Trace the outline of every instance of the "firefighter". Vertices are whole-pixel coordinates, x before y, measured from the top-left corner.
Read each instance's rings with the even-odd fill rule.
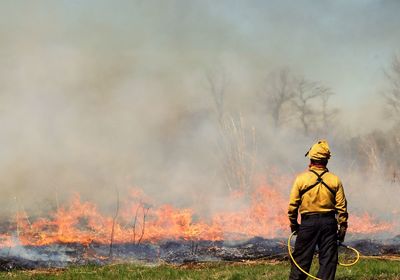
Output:
[[[319,252],[319,269],[317,277],[324,280],[333,280],[335,276],[338,259],[338,241],[343,242],[346,234],[348,217],[347,206],[347,202],[342,184],[339,178],[334,174],[329,172],[326,166],[331,155],[328,143],[324,140],[320,140],[310,148],[306,154],[309,158],[310,162],[308,170],[297,176],[293,185],[290,196],[290,201],[288,211],[288,215],[290,222],[291,231],[297,235],[293,256],[298,265],[307,272],[309,272],[316,246],[318,246]],[[292,263],[291,271],[289,280],[304,279],[308,277],[303,273]],[[301,216],[301,224],[298,223],[298,212]]]

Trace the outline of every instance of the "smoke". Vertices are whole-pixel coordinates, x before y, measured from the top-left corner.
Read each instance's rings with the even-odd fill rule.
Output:
[[[0,14],[1,56],[0,77],[0,119],[1,135],[0,182],[2,213],[8,215],[25,208],[29,213],[46,212],[76,192],[108,209],[114,209],[116,188],[122,193],[133,187],[139,187],[156,200],[182,206],[194,206],[205,212],[221,207],[221,197],[227,193],[226,160],[232,147],[241,148],[248,168],[251,161],[253,174],[268,177],[273,168],[291,179],[308,164],[303,155],[318,137],[329,137],[334,155],[330,165],[338,175],[343,176],[351,208],[359,211],[370,210],[382,216],[389,207],[396,208],[396,202],[385,200],[385,206],[375,198],[393,191],[385,176],[371,180],[369,175],[362,174],[349,154],[351,138],[365,135],[382,126],[377,93],[385,81],[381,70],[390,64],[390,59],[399,44],[398,27],[397,2],[361,1],[310,2],[297,4],[282,1],[254,1],[248,2],[210,1],[121,1],[115,4],[104,1],[56,3],[52,1],[39,1],[37,5],[11,1],[3,4]],[[315,131],[306,137],[294,114],[278,129],[274,128],[265,98],[268,73],[280,70],[282,66],[288,67],[293,74],[323,84],[336,93],[330,100],[330,108],[340,108],[334,119],[336,125],[328,132]],[[240,126],[239,132],[245,134],[244,138],[236,137],[232,125],[222,129],[208,75],[224,92],[223,112],[227,121]],[[290,187],[285,180],[279,188],[288,194]]]
[[[31,248],[20,245],[17,237],[14,238],[15,245],[11,247],[7,248],[0,248],[0,255],[4,258],[13,258],[13,257],[31,261],[49,262],[61,264],[64,263],[69,263],[74,260],[66,254],[66,247],[60,246],[55,250],[51,252],[42,249],[43,252],[41,252],[36,249]]]

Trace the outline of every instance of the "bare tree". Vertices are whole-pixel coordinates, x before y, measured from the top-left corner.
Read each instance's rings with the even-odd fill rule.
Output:
[[[143,238],[145,233],[145,229],[146,219],[149,211],[151,207],[152,206],[147,204],[140,201],[139,202],[136,208],[135,215],[132,222],[132,236],[131,240],[133,244],[135,244],[139,245],[141,242]],[[137,242],[136,244],[136,238],[137,234],[136,230],[138,225],[142,226],[141,227],[140,235]],[[139,212],[140,208],[142,212],[142,223],[138,222]]]
[[[308,81],[303,77],[297,77],[290,73],[289,68],[284,68],[279,71],[271,73],[266,80],[263,94],[266,98],[266,106],[271,117],[275,128],[279,128],[285,122],[287,122],[297,116],[306,135],[310,133],[310,122],[313,122],[316,127],[318,126],[318,131],[322,125],[323,132],[326,132],[330,126],[332,118],[337,114],[337,110],[329,108],[328,104],[329,100],[333,93],[328,87],[324,86],[317,82]],[[322,103],[315,107],[319,99]]]
[[[364,154],[366,158],[366,163],[364,164],[368,167],[368,172],[371,172],[375,174],[382,170],[382,158],[379,156],[382,152],[379,148],[378,142],[374,134],[369,134],[371,135],[367,135],[361,139],[361,144],[360,142],[361,149]]]
[[[339,112],[340,111],[336,108],[330,108],[328,103],[330,98],[335,93],[328,87],[326,87],[322,85],[318,86],[316,90],[320,93],[319,95],[321,99],[322,106],[321,110],[322,126],[322,131],[323,133],[327,133],[330,129],[333,126],[332,121]]]
[[[248,191],[253,177],[255,154],[255,129],[247,127],[242,116],[238,113],[233,114],[226,111],[225,104],[226,90],[228,83],[227,75],[222,71],[222,75],[216,72],[208,73],[206,77],[209,85],[209,90],[213,100],[218,121],[218,128],[219,136],[217,140],[217,144],[220,151],[224,177],[227,188],[231,191],[237,190]]]
[[[398,122],[400,119],[400,60],[398,56],[394,56],[392,62],[391,67],[389,71],[385,71],[384,73],[389,83],[389,87],[383,92],[384,99],[385,98],[388,111],[387,111],[391,117],[395,117]]]
[[[266,106],[271,115],[275,128],[279,128],[283,120],[283,109],[285,105],[290,103],[290,101],[294,98],[293,79],[288,68],[283,68],[277,74],[276,72],[269,75],[265,83],[265,87],[262,94],[266,96]]]
[[[115,214],[113,217],[112,221],[112,225],[110,239],[109,257],[111,260],[113,257],[113,248],[114,238],[116,219],[118,218],[119,210],[119,206],[120,202],[119,197],[119,192],[117,188],[116,190],[117,199],[116,202],[116,209]]]
[[[209,90],[212,96],[217,116],[219,122],[222,122],[223,116],[224,118],[225,104],[225,100],[226,88],[228,84],[227,76],[226,75],[224,71],[221,71],[222,74],[218,75],[215,70],[214,72],[209,72],[206,74],[206,78],[208,83]]]
[[[143,217],[142,221],[142,225],[141,236],[140,236],[137,244],[139,245],[141,242],[144,235],[145,231],[146,218],[150,208],[150,205],[148,205],[142,204]]]
[[[299,119],[304,130],[304,135],[308,135],[310,131],[310,124],[316,112],[314,108],[310,105],[311,101],[320,95],[320,93],[317,89],[316,83],[308,81],[301,77],[297,83],[295,89],[295,93],[296,97],[294,103],[299,115]]]
[[[223,165],[224,169],[223,169],[227,186],[230,191],[237,190],[247,192],[250,190],[253,179],[256,159],[256,142],[255,127],[247,127],[247,126],[242,116],[240,114],[237,118],[230,116],[226,116],[223,120],[221,128],[220,149],[224,159]]]
[[[386,106],[384,108],[385,115],[394,121],[392,129],[386,132],[386,136],[385,139],[392,139],[387,142],[386,147],[389,151],[385,157],[386,164],[386,168],[392,171],[392,177],[394,182],[398,181],[398,176],[400,164],[400,156],[398,151],[400,150],[400,135],[399,131],[400,125],[400,57],[398,55],[393,56],[390,68],[388,70],[384,70],[384,74],[386,78],[387,82],[387,86],[382,92],[383,97],[386,102]]]
[[[132,243],[135,244],[136,240],[136,228],[137,220],[138,216],[139,208],[142,207],[142,203],[141,200],[137,206],[135,213],[135,214],[132,225]]]
[[[328,105],[330,97],[334,94],[329,87],[324,86],[317,82],[309,81],[304,78],[299,78],[295,86],[295,96],[293,102],[295,107],[302,127],[306,136],[311,132],[311,125],[315,128],[314,130],[318,131],[322,130],[325,134],[331,126],[332,119],[337,115],[338,111],[337,109],[331,109]]]

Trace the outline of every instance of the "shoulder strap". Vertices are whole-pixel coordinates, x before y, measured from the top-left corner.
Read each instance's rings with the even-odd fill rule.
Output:
[[[300,192],[300,196],[302,196],[302,195],[310,190],[320,183],[322,183],[335,197],[336,192],[333,190],[323,181],[322,177],[326,172],[327,174],[328,170],[326,170],[320,174],[313,170],[308,170],[313,173],[317,176],[317,182],[309,186],[301,191]]]

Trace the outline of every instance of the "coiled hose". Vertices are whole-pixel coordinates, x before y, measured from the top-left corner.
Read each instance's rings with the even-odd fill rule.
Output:
[[[301,272],[305,274],[309,277],[316,280],[323,280],[310,274],[300,267],[296,261],[295,260],[292,254],[291,243],[291,242],[293,235],[297,232],[292,232],[294,233],[291,233],[288,239],[288,253],[292,261],[295,265]],[[338,263],[340,266],[349,267],[354,265],[359,261],[360,257],[360,253],[355,248],[339,243],[339,246],[346,247],[344,248],[354,251],[356,254],[356,260],[350,263],[344,263],[338,262]]]

